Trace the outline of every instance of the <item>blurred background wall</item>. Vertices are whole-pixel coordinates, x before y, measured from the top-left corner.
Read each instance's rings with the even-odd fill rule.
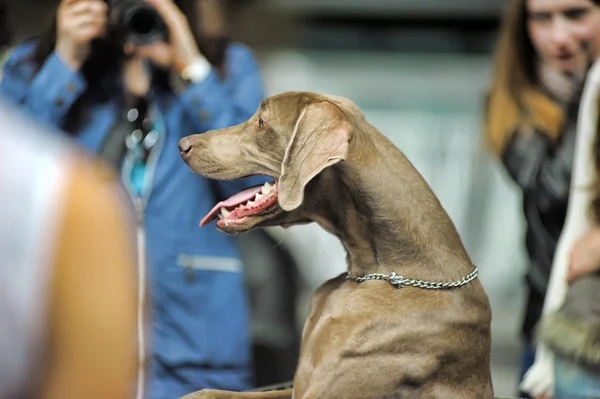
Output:
[[[482,139],[481,108],[490,74],[491,59],[504,0],[230,0],[232,36],[253,47],[259,57],[268,95],[290,90],[310,90],[349,97],[361,107],[368,120],[405,152],[429,183],[454,221],[475,264],[479,267],[481,279],[489,294],[493,309],[493,376],[497,395],[514,395],[518,370],[519,326],[522,310],[525,257],[519,194],[497,163],[486,153]],[[337,240],[314,225],[291,228],[288,232],[273,228],[269,233],[293,254],[306,259],[296,272],[298,287],[294,290],[297,334],[306,314],[309,294],[324,280],[344,271],[345,255]],[[13,43],[39,31],[50,16],[55,0],[5,0],[0,6],[0,32],[8,32]],[[254,278],[254,285],[260,285],[260,278]],[[256,262],[261,263],[259,251]]]

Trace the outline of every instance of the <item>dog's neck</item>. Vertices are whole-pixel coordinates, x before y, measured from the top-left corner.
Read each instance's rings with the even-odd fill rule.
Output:
[[[311,218],[340,239],[347,251],[348,271],[353,277],[372,273],[388,274],[394,271],[409,278],[424,279],[436,279],[461,278],[462,274],[470,272],[472,265],[453,224],[439,202],[422,177],[400,151],[380,133],[376,132],[364,137],[357,137],[353,142],[346,160],[323,172],[315,182],[317,199],[312,207]],[[318,192],[325,192],[329,195],[319,196]]]

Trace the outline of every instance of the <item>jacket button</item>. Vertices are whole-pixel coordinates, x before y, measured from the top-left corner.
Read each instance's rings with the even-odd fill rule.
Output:
[[[57,97],[54,102],[54,105],[58,107],[60,107],[64,105],[65,103],[64,99],[61,97]]]
[[[71,82],[67,84],[66,88],[67,92],[71,93],[75,92],[76,88],[75,84]]]
[[[198,113],[199,118],[203,121],[204,121],[208,120],[210,116],[208,112],[203,110]]]

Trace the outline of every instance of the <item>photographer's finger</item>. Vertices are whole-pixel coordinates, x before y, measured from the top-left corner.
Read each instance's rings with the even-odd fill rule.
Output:
[[[86,0],[62,0],[59,5],[59,7],[68,7],[74,4]]]
[[[98,35],[104,32],[106,27],[106,17],[96,17],[87,15],[85,16],[79,17],[74,21],[74,25],[78,32],[79,32],[84,36],[86,35],[80,32],[83,32],[89,33],[90,31],[97,32]]]
[[[73,4],[68,11],[69,15],[73,16],[73,17],[91,14],[96,15],[106,14],[107,10],[107,5],[103,1],[95,0],[80,0],[77,4]]]
[[[172,0],[145,0],[149,3],[152,4],[163,18],[168,26],[169,25],[170,29],[180,22],[178,13],[180,13],[179,8],[174,4]]]
[[[57,12],[59,16],[68,13],[75,3],[76,3],[83,0],[63,0],[59,3],[58,7]]]
[[[73,18],[72,23],[76,26],[99,25],[105,25],[107,20],[106,15],[102,14],[98,15],[92,14],[81,15]]]
[[[101,36],[104,34],[104,28],[101,26],[87,25],[89,26],[82,27],[79,33],[80,34],[80,38],[84,41],[91,41],[91,40]]]

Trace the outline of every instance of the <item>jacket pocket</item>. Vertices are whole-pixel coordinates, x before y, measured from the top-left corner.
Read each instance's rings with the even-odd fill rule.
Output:
[[[177,265],[190,273],[190,277],[194,277],[197,271],[211,271],[220,272],[241,273],[244,268],[240,259],[234,258],[212,257],[188,254],[180,253],[177,258]]]
[[[157,307],[160,311],[157,329],[160,335],[157,350],[157,354],[165,364],[172,367],[185,366],[196,366],[211,369],[219,369],[226,373],[229,368],[232,372],[250,366],[250,343],[248,305],[246,296],[242,263],[240,259],[229,257],[217,257],[200,255],[191,251],[181,251],[175,255],[174,266],[160,278],[164,281],[157,282],[162,286],[163,295],[159,297]]]

